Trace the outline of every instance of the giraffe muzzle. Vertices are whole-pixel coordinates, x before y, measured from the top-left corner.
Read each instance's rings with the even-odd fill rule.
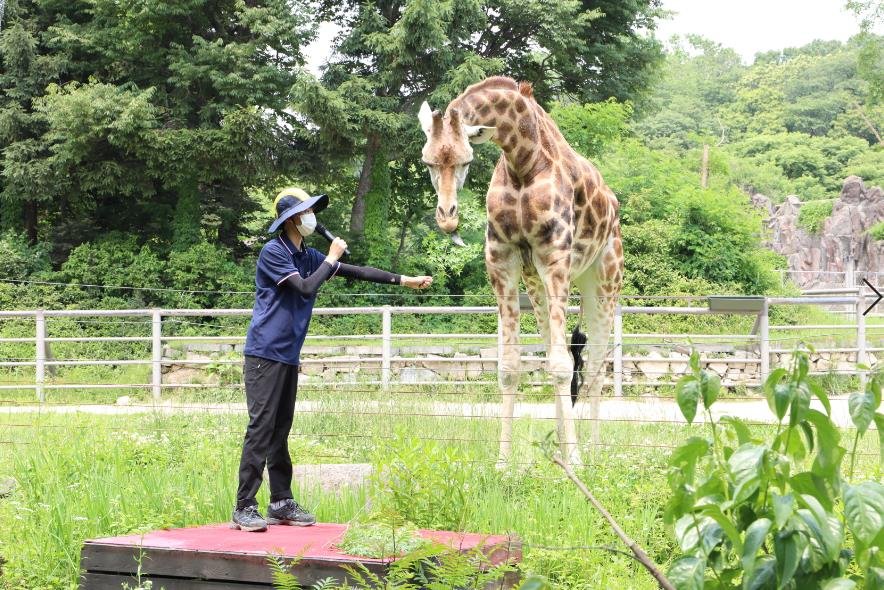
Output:
[[[440,229],[444,232],[450,234],[457,231],[459,223],[459,217],[457,205],[451,205],[446,211],[442,206],[438,206],[435,213],[435,219]]]

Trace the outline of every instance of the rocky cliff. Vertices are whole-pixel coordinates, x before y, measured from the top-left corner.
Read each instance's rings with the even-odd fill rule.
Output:
[[[810,234],[798,225],[798,218],[802,203],[797,196],[789,196],[782,204],[774,206],[766,196],[758,194],[751,196],[751,204],[766,211],[767,242],[770,247],[787,258],[790,277],[802,288],[839,287],[858,285],[864,276],[880,284],[878,273],[884,274],[884,241],[876,240],[869,235],[868,230],[877,223],[884,221],[884,191],[879,187],[865,187],[861,178],[852,175],[845,180],[841,193],[834,204],[831,216],[825,221],[819,234]]]

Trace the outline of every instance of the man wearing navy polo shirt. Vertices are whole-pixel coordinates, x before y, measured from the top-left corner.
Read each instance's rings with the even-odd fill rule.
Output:
[[[335,237],[326,256],[304,243],[304,237],[311,235],[316,227],[315,215],[329,204],[325,195],[311,197],[301,189],[290,187],[280,192],[275,201],[276,219],[268,230],[271,235],[283,229],[263,247],[257,263],[255,304],[244,351],[244,377],[249,418],[242,451],[236,504],[230,527],[248,531],[265,531],[268,524],[307,526],[315,524],[315,518],[294,501],[291,489],[292,467],[287,441],[292,424],[297,387],[299,354],[304,341],[318,290],[322,283],[336,275],[387,284],[399,284],[416,289],[429,287],[433,279],[428,276],[411,277],[397,275],[370,267],[359,267],[338,262],[348,245],[343,240]],[[265,464],[269,475],[270,503],[265,521],[258,510],[256,496],[261,484]]]

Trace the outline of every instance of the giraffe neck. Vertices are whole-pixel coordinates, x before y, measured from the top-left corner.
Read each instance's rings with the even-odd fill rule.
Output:
[[[528,181],[539,172],[550,167],[554,158],[558,156],[557,137],[558,132],[545,113],[534,100],[521,94],[519,90],[495,88],[464,93],[453,101],[446,110],[458,109],[465,124],[496,127],[495,136],[491,139],[503,152],[510,175],[522,181]]]

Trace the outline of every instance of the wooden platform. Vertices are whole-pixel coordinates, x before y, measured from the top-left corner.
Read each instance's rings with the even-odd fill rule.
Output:
[[[342,566],[360,563],[381,576],[386,572],[390,560],[355,557],[341,553],[336,547],[346,531],[347,525],[319,523],[310,527],[271,526],[265,533],[249,533],[228,528],[227,524],[155,531],[146,534],[86,540],[81,555],[81,590],[119,590],[125,581],[134,588],[140,555],[142,580],[151,580],[155,590],[218,590],[222,589],[253,590],[271,588],[271,571],[266,560],[269,553],[286,559],[301,558],[291,570],[303,587],[329,577],[344,580],[347,576]],[[463,551],[480,549],[493,564],[516,563],[521,560],[521,543],[512,537],[420,530],[421,536]],[[507,578],[503,587],[509,587],[516,580]]]

